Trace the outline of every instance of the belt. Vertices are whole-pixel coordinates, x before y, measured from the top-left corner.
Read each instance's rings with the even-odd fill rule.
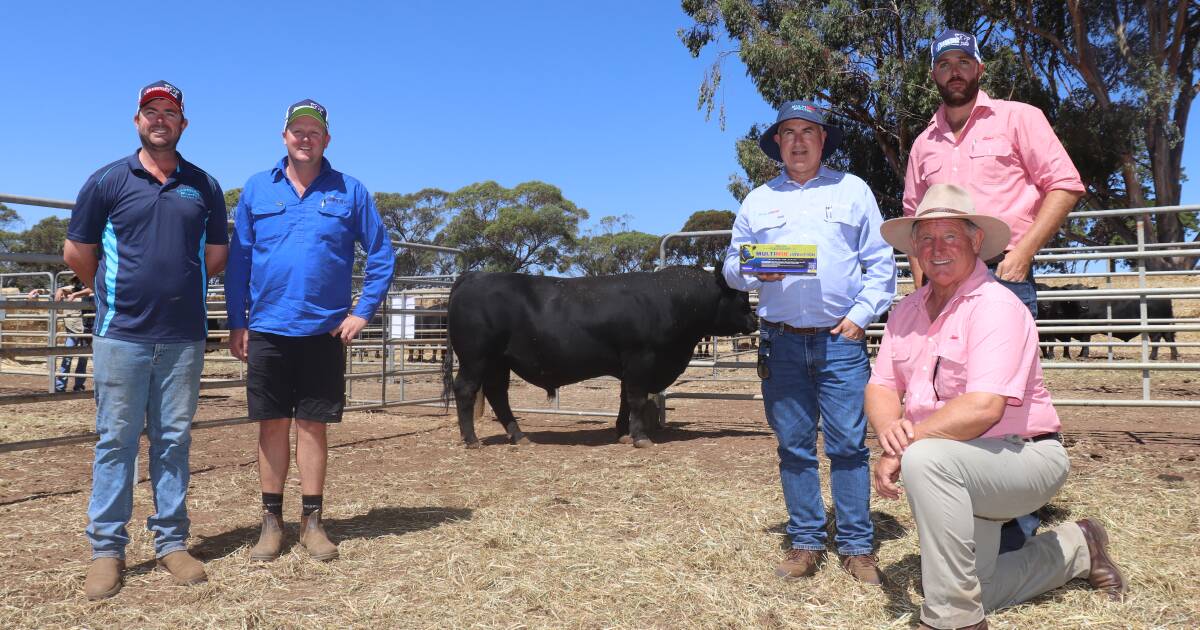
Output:
[[[1061,442],[1062,441],[1060,432],[1051,432],[1023,438],[1023,441],[1030,442],[1039,442],[1047,440],[1053,440]]]
[[[996,256],[984,262],[987,267],[994,267],[1004,260],[1005,256],[1011,250],[1005,250]]]
[[[814,327],[802,328],[794,327],[784,323],[771,322],[767,320],[762,320],[762,324],[767,327],[783,331],[791,334],[811,336],[828,332],[831,329],[827,327],[822,328]]]

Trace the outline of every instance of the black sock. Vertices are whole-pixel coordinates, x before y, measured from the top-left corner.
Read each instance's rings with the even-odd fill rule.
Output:
[[[264,493],[262,495],[263,511],[272,514],[282,518],[283,497],[282,493]]]
[[[308,516],[322,508],[323,500],[323,495],[302,495],[302,516]]]

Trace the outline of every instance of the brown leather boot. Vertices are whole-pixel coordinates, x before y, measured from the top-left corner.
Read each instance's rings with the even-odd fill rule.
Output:
[[[176,585],[193,585],[207,581],[207,576],[202,562],[196,559],[186,550],[177,550],[157,559],[158,566],[168,571],[172,576]]]
[[[283,542],[283,524],[280,517],[270,512],[264,512],[259,541],[250,551],[250,560],[263,562],[275,560],[281,553]]]
[[[114,596],[120,591],[123,585],[123,578],[122,574],[125,568],[125,564],[123,559],[107,557],[93,559],[87,571],[84,586],[85,597],[92,601],[104,599]]]
[[[337,545],[330,541],[320,521],[321,511],[319,509],[307,516],[302,516],[300,536],[300,542],[305,548],[313,559],[320,561],[329,561],[338,558],[338,550]]]
[[[878,586],[882,585],[882,575],[878,568],[876,558],[872,555],[860,555],[840,556],[841,565],[850,575],[859,581],[871,585]]]
[[[1087,545],[1091,563],[1087,579],[1092,588],[1105,592],[1112,601],[1122,601],[1127,590],[1127,584],[1118,567],[1108,554],[1108,536],[1104,527],[1100,522],[1093,519],[1084,519],[1076,522],[1082,531]]]
[[[797,549],[793,548],[788,551],[783,561],[778,564],[775,571],[775,575],[786,580],[792,580],[811,576],[816,573],[824,552],[813,550]]]

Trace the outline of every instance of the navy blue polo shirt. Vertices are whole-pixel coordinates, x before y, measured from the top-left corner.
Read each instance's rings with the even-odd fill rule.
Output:
[[[81,188],[68,226],[67,239],[80,243],[100,245],[100,258],[94,286],[96,305],[94,335],[141,343],[178,343],[205,340],[207,333],[205,246],[228,244],[227,217],[223,193],[215,178],[180,157],[176,171],[162,184],[142,167],[137,153],[98,169]]]

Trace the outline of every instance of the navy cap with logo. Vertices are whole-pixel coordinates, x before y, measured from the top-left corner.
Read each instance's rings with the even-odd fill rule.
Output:
[[[931,56],[931,66],[943,54],[949,51],[956,50],[964,52],[974,58],[977,62],[982,63],[982,58],[978,48],[977,41],[974,35],[954,29],[946,29],[934,38],[930,48]]]
[[[139,92],[138,107],[139,109],[149,101],[160,98],[166,99],[172,102],[183,112],[183,94],[180,89],[166,81],[159,80],[144,87]]]
[[[842,130],[838,127],[828,123],[825,116],[817,105],[809,101],[798,100],[784,103],[778,111],[776,122],[763,133],[759,140],[760,147],[768,157],[779,162],[783,162],[778,144],[775,139],[780,125],[787,120],[800,119],[815,123],[822,126],[826,132],[826,137],[822,150],[821,160],[827,159],[841,143],[843,134]]]
[[[288,108],[285,120],[285,127],[298,117],[307,116],[315,119],[321,123],[324,127],[328,128],[327,110],[322,105],[311,99],[306,99],[293,104]]]

